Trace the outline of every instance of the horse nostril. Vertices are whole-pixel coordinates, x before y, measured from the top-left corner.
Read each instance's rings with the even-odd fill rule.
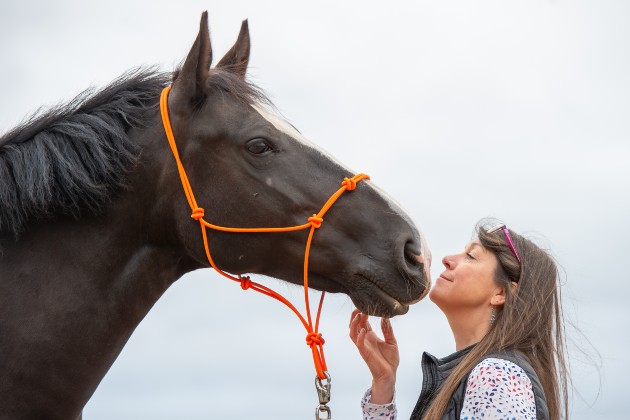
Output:
[[[404,249],[404,255],[406,263],[409,267],[414,269],[418,269],[422,268],[423,260],[419,244],[412,240],[406,242]]]

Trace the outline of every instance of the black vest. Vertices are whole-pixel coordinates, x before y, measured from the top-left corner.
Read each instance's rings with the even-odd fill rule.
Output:
[[[469,352],[475,346],[473,345],[440,359],[424,352],[422,356],[422,363],[423,381],[421,393],[411,416],[411,420],[421,420],[442,384],[456,366]],[[536,407],[536,420],[549,420],[548,409],[542,386],[537,375],[525,356],[519,352],[508,350],[487,355],[483,358],[495,358],[507,360],[522,368],[532,383]],[[459,420],[463,405],[469,372],[461,381],[453,394],[443,416],[443,420]]]

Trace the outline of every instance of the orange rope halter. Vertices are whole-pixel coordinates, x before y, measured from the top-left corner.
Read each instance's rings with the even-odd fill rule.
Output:
[[[323,351],[324,338],[318,331],[319,321],[325,293],[322,291],[314,327],[311,317],[308,292],[308,268],[309,254],[313,235],[316,229],[320,227],[325,214],[341,195],[347,190],[354,190],[358,182],[364,179],[370,179],[368,175],[358,174],[351,178],[344,178],[340,188],[331,196],[318,213],[314,214],[307,219],[307,223],[301,225],[286,227],[262,228],[242,228],[224,227],[212,224],[204,220],[204,209],[198,206],[189,181],[179,156],[168,114],[168,96],[171,86],[163,88],[160,99],[160,108],[162,120],[167,138],[176,162],[184,191],[192,212],[191,217],[200,223],[204,246],[208,261],[215,270],[228,279],[239,282],[243,290],[252,289],[280,301],[290,308],[298,317],[307,331],[306,342],[311,349],[317,375],[320,380],[326,379],[325,373],[327,369]],[[284,232],[301,230],[310,228],[304,256],[304,291],[307,321],[291,303],[278,293],[260,284],[251,281],[248,276],[234,276],[221,270],[212,259],[208,243],[206,228],[227,232],[235,232],[239,233],[248,232]]]

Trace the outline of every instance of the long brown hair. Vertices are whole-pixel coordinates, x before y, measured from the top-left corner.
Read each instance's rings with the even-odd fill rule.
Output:
[[[565,360],[565,341],[563,317],[561,305],[560,282],[558,270],[554,260],[546,251],[509,229],[510,235],[521,260],[521,264],[513,255],[501,230],[491,233],[487,232],[488,220],[482,220],[477,224],[476,231],[479,240],[484,247],[496,255],[498,262],[494,280],[506,289],[506,299],[502,308],[497,311],[496,320],[482,340],[467,354],[444,382],[430,406],[424,418],[430,420],[442,419],[443,414],[455,390],[468,373],[487,355],[501,350],[515,350],[525,354],[540,379],[548,406],[550,419],[558,420],[568,415],[568,402],[567,385],[569,380],[567,366]],[[512,281],[518,285],[513,287]]]

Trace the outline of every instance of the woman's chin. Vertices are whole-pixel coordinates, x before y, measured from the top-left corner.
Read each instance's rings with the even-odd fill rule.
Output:
[[[428,296],[430,300],[434,303],[436,303],[436,293],[434,293],[434,290],[436,289],[432,289],[429,293]]]
[[[443,291],[442,291],[440,286],[436,283],[429,293],[428,296],[431,301],[439,307],[441,307],[441,305],[444,301],[445,295],[444,297]]]

